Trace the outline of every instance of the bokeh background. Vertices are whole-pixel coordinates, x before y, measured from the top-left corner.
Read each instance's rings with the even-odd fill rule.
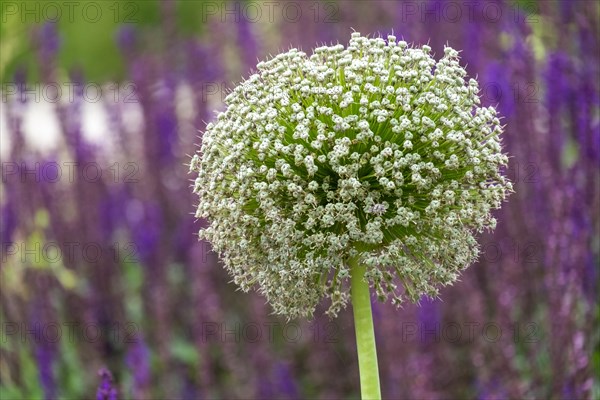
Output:
[[[273,315],[262,296],[237,292],[209,246],[194,237],[202,222],[193,219],[194,205],[186,163],[201,141],[201,131],[222,107],[226,90],[249,74],[257,60],[293,47],[309,50],[319,43],[347,43],[352,30],[373,35],[392,33],[418,45],[428,43],[439,57],[445,44],[461,50],[462,62],[481,83],[483,104],[497,105],[506,126],[503,142],[512,159],[507,171],[517,191],[497,215],[499,223],[495,232],[481,235],[481,260],[464,272],[459,283],[441,290],[441,299],[423,299],[420,306],[406,304],[401,310],[373,301],[383,395],[389,399],[587,399],[600,397],[599,305],[598,301],[600,180],[600,9],[597,1],[326,1],[231,1],[184,1],[17,1],[1,2],[1,143],[0,398],[5,399],[104,398],[151,399],[326,399],[359,398],[359,386],[351,308],[332,321],[319,308],[313,320],[287,320]]]

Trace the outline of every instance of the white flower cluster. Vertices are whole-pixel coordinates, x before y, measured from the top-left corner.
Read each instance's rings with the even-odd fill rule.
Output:
[[[415,302],[422,294],[437,296],[437,286],[455,282],[460,271],[477,259],[478,245],[472,233],[497,224],[490,212],[501,204],[513,187],[499,171],[507,162],[498,137],[502,130],[495,109],[480,107],[478,83],[473,79],[467,80],[456,50],[446,46],[443,58],[437,62],[430,56],[431,47],[414,48],[395,38],[365,38],[354,32],[347,48],[342,45],[316,48],[311,56],[294,49],[257,65],[258,72],[237,86],[225,99],[227,107],[205,131],[200,152],[192,158],[191,170],[198,173],[194,190],[200,197],[196,217],[208,219],[210,225],[200,231],[200,237],[210,241],[238,285],[245,290],[257,286],[278,313],[294,316],[309,316],[324,296],[332,302],[328,312],[334,316],[349,298],[349,257],[367,265],[367,278],[382,300],[389,297],[397,305],[406,297]]]

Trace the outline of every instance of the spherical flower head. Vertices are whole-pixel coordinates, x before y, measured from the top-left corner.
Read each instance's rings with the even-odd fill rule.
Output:
[[[394,38],[365,38],[354,32],[348,45],[317,47],[310,56],[295,48],[257,65],[258,71],[236,87],[225,99],[227,107],[205,131],[200,152],[191,159],[191,170],[199,173],[193,189],[200,197],[196,217],[208,219],[209,225],[200,231],[200,237],[211,242],[236,284],[246,291],[257,286],[277,312],[291,317],[311,315],[322,298],[330,299],[329,313],[335,316],[349,299],[349,262],[351,258],[367,266],[366,278],[382,300],[389,298],[397,305],[406,298],[416,302],[422,295],[435,296],[439,286],[454,282],[461,271],[476,260],[479,249],[473,234],[496,225],[490,211],[499,207],[513,186],[500,172],[507,163],[499,138],[502,128],[494,108],[480,106],[478,85],[459,64],[458,52],[447,46],[439,62],[431,56],[429,45],[416,48]]]

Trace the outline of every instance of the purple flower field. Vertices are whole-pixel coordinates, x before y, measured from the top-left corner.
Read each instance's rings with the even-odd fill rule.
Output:
[[[600,5],[593,1],[451,1],[437,0],[194,2],[159,2],[159,24],[153,27],[121,18],[113,36],[102,39],[116,42],[126,75],[125,80],[88,80],[85,68],[65,68],[57,61],[63,45],[78,39],[43,18],[25,34],[37,57],[34,67],[21,65],[2,84],[1,136],[0,399],[360,399],[352,308],[347,306],[335,320],[324,314],[330,304],[320,304],[312,320],[279,318],[260,294],[239,292],[209,244],[194,236],[206,222],[194,219],[196,201],[187,165],[201,140],[202,131],[223,107],[226,92],[254,70],[258,61],[293,47],[308,52],[315,46],[339,42],[345,45],[353,30],[371,36],[393,34],[409,43],[428,44],[438,58],[447,43],[460,51],[461,63],[480,82],[482,104],[496,106],[506,128],[501,140],[510,158],[507,174],[516,191],[495,215],[499,223],[493,232],[480,235],[481,256],[453,286],[442,288],[439,299],[423,298],[419,305],[404,303],[400,309],[372,298],[382,393],[384,399],[600,399],[600,309],[598,300],[600,255]],[[202,25],[201,33],[191,34],[179,26],[182,3],[196,3],[188,17]]]

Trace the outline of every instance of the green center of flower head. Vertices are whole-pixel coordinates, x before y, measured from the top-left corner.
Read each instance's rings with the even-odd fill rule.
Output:
[[[430,46],[414,48],[395,38],[365,38],[354,32],[347,48],[339,45],[316,48],[311,56],[294,49],[257,65],[258,72],[237,86],[225,99],[227,108],[205,129],[200,154],[193,157],[190,170],[198,172],[194,190],[201,197],[196,216],[209,220],[209,226],[200,230],[200,237],[210,241],[237,284],[246,291],[257,284],[277,312],[289,316],[310,315],[324,296],[332,302],[328,312],[334,316],[348,300],[349,258],[367,266],[366,276],[382,300],[389,297],[398,305],[405,297],[416,302],[422,294],[436,296],[438,286],[455,282],[460,271],[477,259],[478,245],[472,233],[496,226],[490,211],[499,207],[512,187],[499,170],[507,161],[498,137],[502,129],[494,107],[480,107],[477,81],[465,79],[466,72],[459,64],[458,52],[447,46],[440,61],[432,59]]]

